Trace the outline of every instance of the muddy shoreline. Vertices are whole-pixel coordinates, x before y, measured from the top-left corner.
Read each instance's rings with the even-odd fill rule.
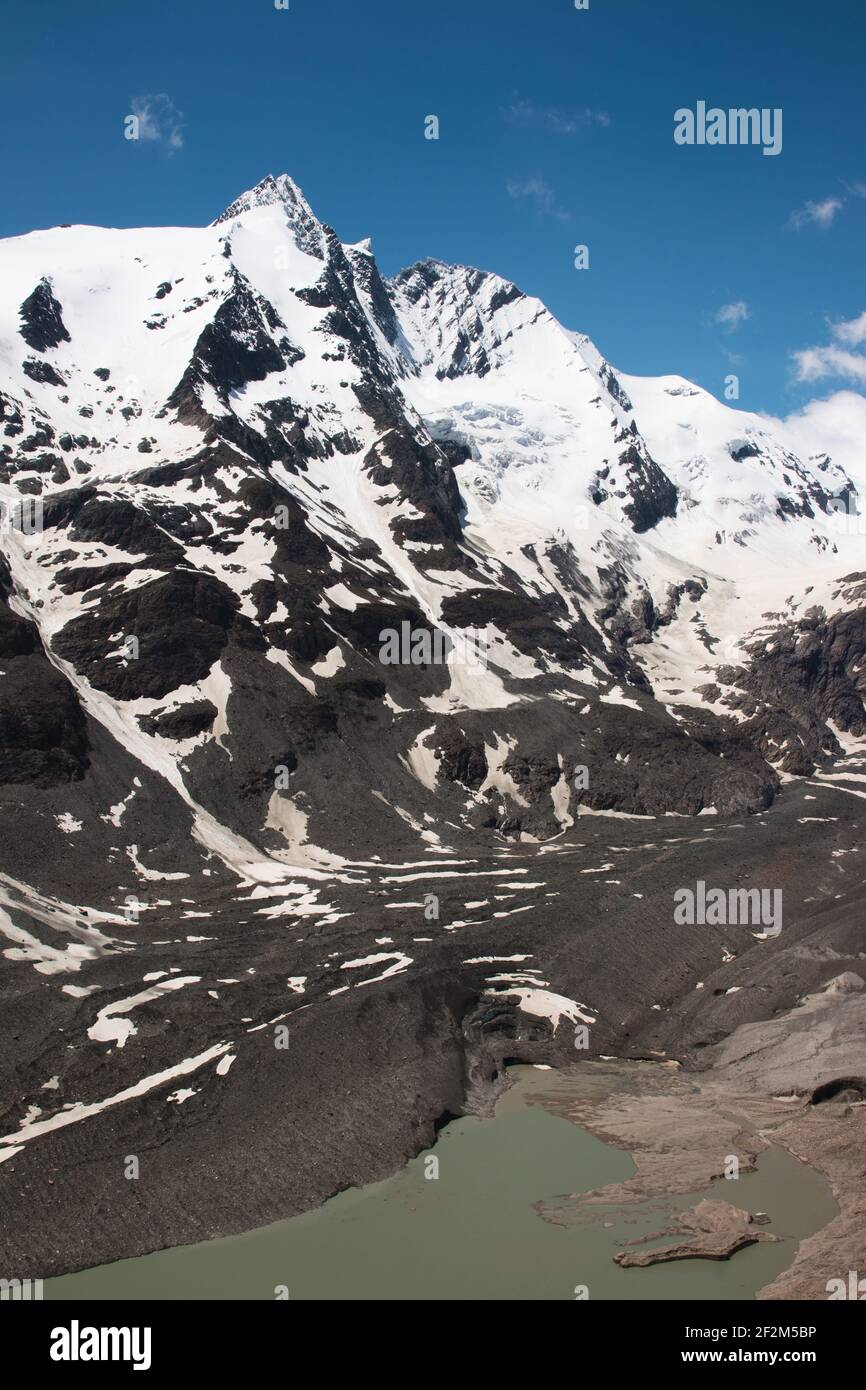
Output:
[[[727,1196],[725,1178],[731,1179],[732,1201],[736,1196],[731,1159],[736,1157],[740,1175],[753,1171],[758,1155],[776,1146],[826,1178],[839,1210],[830,1222],[800,1243],[791,1265],[756,1295],[761,1299],[803,1300],[828,1298],[828,1283],[864,1266],[866,1247],[866,1102],[816,1104],[791,1094],[784,1098],[733,1088],[728,1074],[688,1073],[669,1064],[616,1062],[584,1064],[579,1073],[580,1099],[551,1096],[536,1101],[589,1131],[600,1139],[628,1152],[637,1170],[633,1178],[576,1196],[538,1204],[539,1216],[565,1226],[602,1215],[612,1206],[667,1212],[666,1199],[717,1184],[719,1200]]]

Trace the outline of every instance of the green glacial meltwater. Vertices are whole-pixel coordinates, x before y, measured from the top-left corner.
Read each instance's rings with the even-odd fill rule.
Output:
[[[798,1242],[830,1221],[837,1209],[825,1180],[781,1150],[773,1149],[760,1156],[758,1171],[669,1201],[678,1210],[710,1195],[770,1217],[769,1230],[784,1238],[781,1243],[753,1245],[723,1262],[691,1260],[639,1269],[621,1269],[612,1259],[623,1243],[667,1225],[656,1204],[651,1213],[625,1208],[596,1209],[593,1219],[560,1226],[540,1217],[534,1204],[628,1179],[635,1170],[630,1157],[537,1103],[541,1095],[568,1096],[572,1075],[519,1066],[492,1119],[461,1118],[446,1126],[433,1149],[412,1160],[394,1178],[340,1194],[318,1210],[239,1236],[168,1250],[45,1282],[48,1299],[514,1299],[573,1300],[588,1295],[589,1299],[749,1299],[793,1261]]]

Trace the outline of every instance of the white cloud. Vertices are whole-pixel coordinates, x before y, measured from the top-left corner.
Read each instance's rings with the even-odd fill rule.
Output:
[[[813,400],[802,409],[781,420],[769,419],[772,426],[778,429],[796,455],[803,459],[829,454],[833,462],[843,467],[855,483],[861,496],[866,496],[866,462],[862,442],[866,434],[866,396],[851,390],[841,390],[822,400]]]
[[[802,382],[809,382],[828,377],[838,377],[860,382],[866,385],[866,355],[859,355],[831,346],[801,350],[795,353],[794,358],[797,365],[797,379]]]
[[[866,310],[853,320],[845,321],[832,325],[832,331],[837,340],[852,346],[857,346],[866,342]]]
[[[531,101],[522,99],[515,99],[509,107],[503,108],[502,115],[508,123],[516,126],[525,127],[536,125],[541,126],[557,134],[571,135],[592,126],[608,127],[611,123],[609,115],[605,112],[587,107],[579,111],[550,107],[540,107]]]
[[[571,215],[558,204],[554,191],[541,176],[536,176],[522,183],[510,180],[507,184],[507,192],[514,201],[528,202],[534,206],[537,213],[548,216],[560,221],[569,221]]]
[[[171,152],[181,149],[184,143],[182,123],[182,113],[178,112],[170,98],[164,93],[132,97],[131,112],[138,120],[138,141],[161,144]]]
[[[794,212],[791,217],[791,225],[798,230],[810,225],[825,229],[831,226],[836,216],[844,205],[843,200],[835,197],[829,197],[820,202],[808,201],[803,208]]]
[[[728,332],[732,332],[743,322],[747,321],[751,316],[751,311],[748,305],[743,301],[737,301],[721,307],[714,316],[713,322],[725,328]]]
[[[866,385],[866,351],[852,351],[857,348],[866,349],[866,311],[853,319],[829,324],[832,341],[827,344],[808,347],[793,353],[796,379],[801,382],[810,382],[830,378],[842,379]]]

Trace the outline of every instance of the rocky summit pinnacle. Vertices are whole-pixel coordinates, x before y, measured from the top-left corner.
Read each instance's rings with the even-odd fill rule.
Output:
[[[282,203],[291,209],[302,207],[308,214],[312,215],[308,204],[301,191],[291,178],[285,173],[277,176],[267,175],[251,189],[242,194],[229,205],[220,216],[215,219],[214,226],[230,220],[253,208]]]
[[[297,184],[286,173],[275,176],[269,174],[256,185],[231,203],[212,225],[216,227],[237,224],[249,213],[268,208],[282,210],[286,226],[290,228],[295,245],[304,252],[320,260],[324,258],[324,230]]]

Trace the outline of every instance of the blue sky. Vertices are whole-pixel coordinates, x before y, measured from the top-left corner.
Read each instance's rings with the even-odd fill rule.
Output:
[[[782,414],[842,386],[866,387],[866,317],[866,178],[863,56],[866,51],[866,5],[856,0],[592,0],[588,12],[565,0],[297,0],[278,12],[272,0],[38,0],[0,0],[3,46],[0,62],[0,236],[62,222],[131,225],[202,224],[267,172],[289,172],[346,242],[370,235],[385,274],[428,255],[498,271],[543,299],[567,326],[588,333],[618,369],[638,373],[681,372],[721,396],[728,372],[740,375],[742,405]],[[701,101],[712,107],[783,108],[783,150],[777,158],[750,146],[677,146],[673,112]],[[124,140],[124,118],[137,109],[153,139]],[[589,245],[590,270],[574,270],[575,245]],[[440,118],[440,140],[424,140],[425,116]]]

